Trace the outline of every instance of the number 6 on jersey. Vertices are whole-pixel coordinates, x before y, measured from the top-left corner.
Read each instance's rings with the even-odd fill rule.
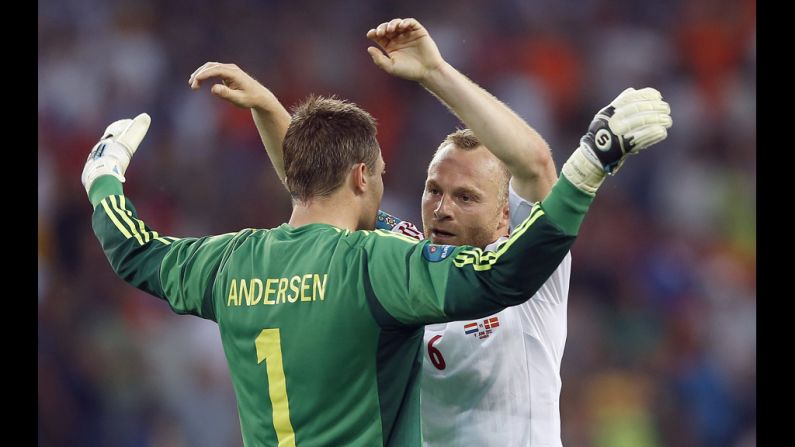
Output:
[[[430,358],[432,363],[436,368],[440,370],[445,370],[446,364],[441,352],[436,348],[432,345],[441,338],[441,335],[436,335],[428,342],[427,346],[428,354]]]

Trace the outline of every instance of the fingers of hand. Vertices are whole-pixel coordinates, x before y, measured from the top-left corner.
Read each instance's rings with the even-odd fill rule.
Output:
[[[653,100],[651,101],[643,101],[630,103],[615,109],[613,116],[614,119],[619,120],[628,120],[637,115],[653,114],[666,115],[670,115],[670,107],[667,102],[660,100]]]
[[[218,84],[214,84],[211,89],[211,93],[222,98],[228,98],[230,95],[230,90],[226,85]]]
[[[367,50],[376,65],[383,69],[387,69],[390,64],[390,59],[382,53],[382,51],[377,48],[371,46],[367,48]]]
[[[207,69],[213,66],[219,65],[221,63],[215,62],[206,62],[206,63],[202,65],[193,72],[190,76],[188,82],[191,87],[194,87],[194,85],[198,86],[198,83],[195,83],[195,79],[198,74]]]
[[[636,152],[647,148],[664,140],[668,136],[667,129],[661,125],[650,125],[631,132],[626,135],[626,137],[632,137],[634,147],[632,152]]]
[[[419,23],[416,19],[412,18],[407,18],[402,20],[398,26],[398,29],[403,31],[408,30],[418,29],[420,27]]]
[[[636,91],[634,88],[630,87],[621,92],[610,104],[616,107],[619,107],[627,102],[627,98],[631,95]]]
[[[377,34],[377,30],[375,29],[370,29],[367,34],[367,38],[377,44],[382,48],[383,48],[389,43],[389,39],[385,37],[378,36]]]
[[[389,23],[386,22],[382,23],[376,27],[376,36],[379,37],[385,37],[386,35],[386,29],[388,24]]]
[[[386,32],[391,34],[396,32],[398,26],[402,21],[402,19],[398,18],[389,21],[386,28]]]
[[[610,103],[617,108],[630,103],[641,101],[653,101],[663,99],[661,94],[658,90],[649,87],[637,90],[633,88],[629,88],[625,90]]]
[[[662,101],[662,95],[656,89],[650,88],[644,88],[644,89],[623,93],[617,98],[616,108],[622,107],[630,104],[642,102],[647,102]]]
[[[412,18],[400,19],[402,18],[395,18],[388,22],[384,22],[380,24],[375,28],[368,31],[367,37],[374,40],[377,38],[387,39],[391,39],[405,32],[412,31],[420,28],[419,22]]]
[[[614,116],[625,117],[636,113],[651,112],[657,112],[665,114],[670,114],[671,109],[668,103],[662,100],[645,100],[643,101],[629,103],[615,110]]]
[[[107,126],[101,138],[102,139],[113,137],[117,137],[123,133],[133,121],[132,119],[122,119],[114,122]]]
[[[233,80],[233,72],[241,70],[234,64],[224,64],[216,62],[207,62],[192,73],[188,81],[191,88],[195,89],[199,88],[201,81],[205,80],[212,77],[221,77],[224,84],[228,84],[228,82]]]
[[[146,134],[151,123],[151,117],[146,113],[142,113],[131,120],[129,124],[119,136],[118,141],[125,146],[131,151],[130,155],[132,155],[137,149]]]
[[[672,124],[670,105],[661,99],[659,92],[653,89],[645,89],[629,93],[629,95],[637,99],[616,107],[613,115],[609,120],[609,124],[612,131],[618,135],[622,135],[649,125],[660,125],[666,128],[670,128]]]
[[[613,117],[608,121],[611,131],[618,135],[625,135],[651,125],[658,125],[667,128],[671,127],[672,121],[670,116],[664,113],[656,112],[652,111],[632,114],[623,118],[619,118]]]
[[[640,99],[645,100],[661,100],[662,96],[660,92],[655,89],[650,87],[646,87],[635,92],[635,96]]]

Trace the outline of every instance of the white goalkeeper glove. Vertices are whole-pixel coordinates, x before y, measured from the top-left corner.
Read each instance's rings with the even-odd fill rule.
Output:
[[[663,101],[660,92],[652,88],[646,88],[639,90],[628,88],[596,114],[587,132],[580,140],[580,145],[563,167],[563,172],[578,188],[593,194],[604,179],[606,174],[614,175],[623,164],[626,158],[667,138],[667,129],[671,127],[670,107],[667,102]]]
[[[99,177],[105,175],[111,175],[125,183],[124,175],[131,159],[146,134],[151,122],[150,115],[143,113],[132,119],[126,119],[115,121],[107,127],[100,140],[92,149],[88,157],[81,176],[81,181],[88,194],[92,184]]]

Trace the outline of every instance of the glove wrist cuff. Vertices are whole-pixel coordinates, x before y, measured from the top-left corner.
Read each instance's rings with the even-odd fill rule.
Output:
[[[114,177],[121,183],[125,182],[125,177],[120,172],[121,170],[117,163],[114,163],[113,160],[107,158],[102,160],[98,160],[86,166],[83,175],[81,179],[86,191],[89,196],[93,183],[102,176],[110,176]]]
[[[589,156],[587,147],[580,145],[571,155],[562,168],[562,172],[576,188],[588,194],[594,195],[604,180],[606,174],[598,160],[592,160],[593,155]]]

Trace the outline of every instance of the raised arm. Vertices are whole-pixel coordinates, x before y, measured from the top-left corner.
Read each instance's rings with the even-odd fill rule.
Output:
[[[481,142],[505,164],[511,173],[513,188],[525,199],[536,202],[544,198],[549,192],[557,177],[555,166],[548,144],[539,134],[505,104],[477,85],[444,60],[428,32],[416,19],[392,19],[367,32],[367,36],[381,48],[369,47],[368,51],[376,65],[388,73],[405,79],[417,81],[440,100],[468,127],[475,133]]]
[[[224,255],[235,238],[246,237],[245,232],[199,238],[178,238],[162,236],[139,219],[135,207],[123,193],[122,184],[127,166],[147,131],[151,120],[147,114],[141,114],[134,119],[119,120],[111,124],[89,154],[81,178],[94,210],[92,218],[93,229],[112,268],[123,280],[142,290],[167,301],[175,312],[181,314],[189,313],[208,319],[215,320],[214,304],[212,298],[212,285]]]
[[[484,316],[508,306],[520,304],[537,291],[557,267],[571,246],[594,196],[608,174],[615,174],[628,157],[665,139],[672,124],[669,105],[662,99],[660,92],[652,88],[637,90],[629,88],[596,114],[580,143],[562,168],[562,174],[546,197],[532,208],[528,216],[494,252],[485,252],[477,248],[431,245],[427,241],[422,243],[386,232],[372,240],[373,249],[389,244],[396,245],[395,238],[415,248],[404,256],[370,256],[369,270],[374,278],[380,278],[370,286],[380,305],[375,310],[384,309],[379,320],[383,324],[423,324]],[[409,278],[404,277],[397,265],[410,265]]]
[[[239,107],[251,109],[253,119],[264,146],[281,182],[285,184],[285,177],[282,144],[292,117],[272,92],[234,64],[226,64],[215,62],[207,62],[192,73],[189,79],[189,84],[192,89],[198,90],[203,81],[213,78],[218,78],[222,82],[212,86],[211,93]]]

